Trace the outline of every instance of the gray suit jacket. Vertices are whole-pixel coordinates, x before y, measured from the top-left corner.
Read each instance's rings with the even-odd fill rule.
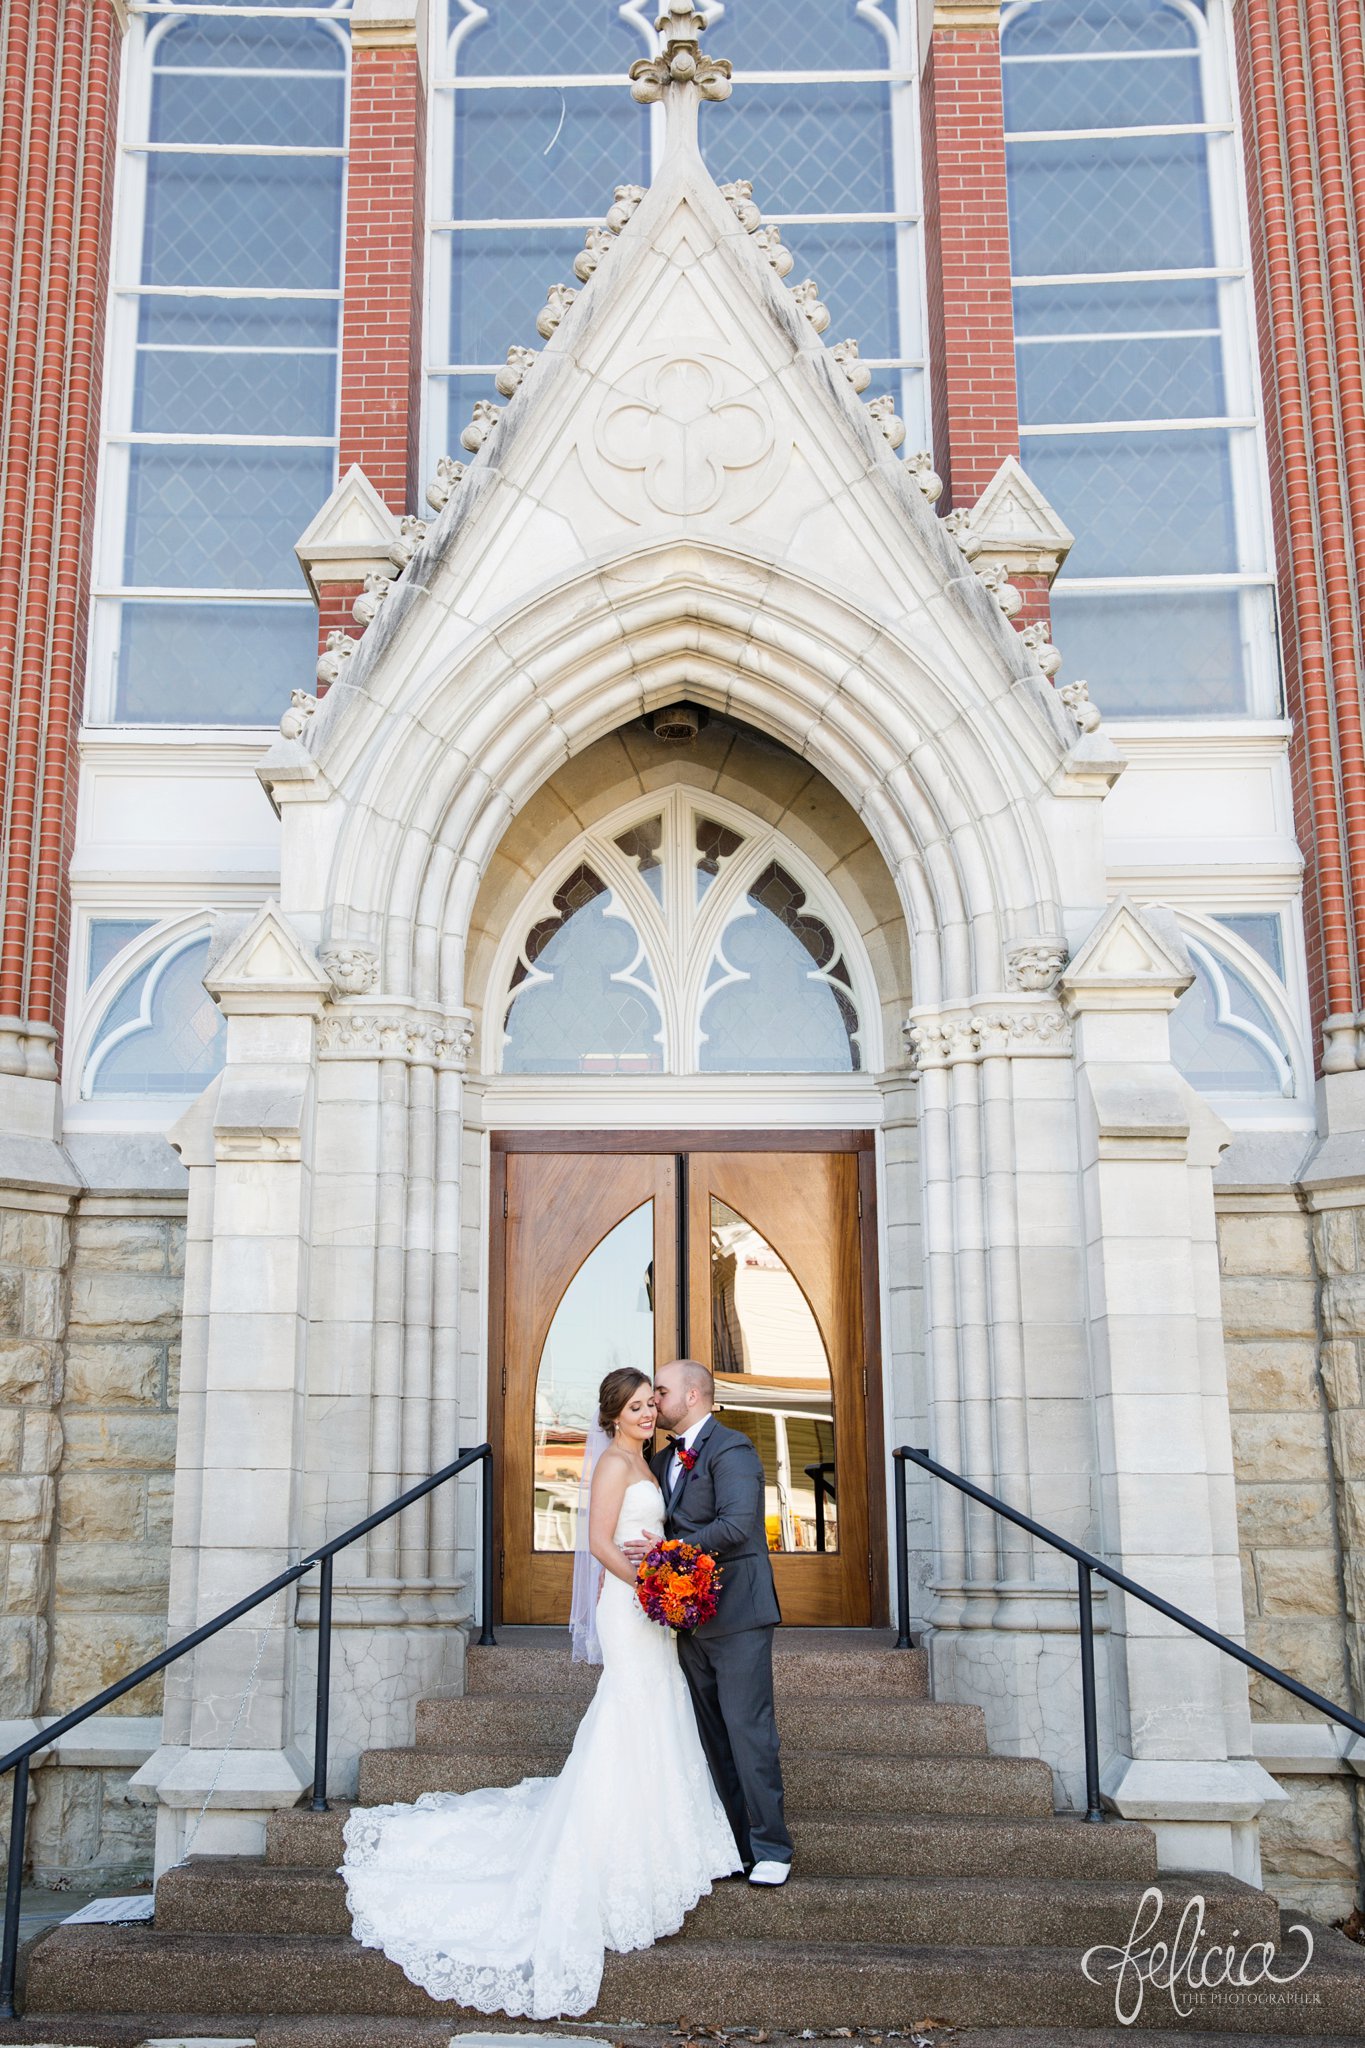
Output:
[[[693,1470],[681,1472],[677,1487],[670,1494],[669,1471],[674,1451],[668,1445],[650,1461],[665,1497],[665,1532],[714,1554],[724,1571],[716,1616],[703,1626],[709,1639],[779,1624],[781,1619],[766,1540],[762,1462],[750,1438],[711,1417],[694,1446],[698,1455]]]

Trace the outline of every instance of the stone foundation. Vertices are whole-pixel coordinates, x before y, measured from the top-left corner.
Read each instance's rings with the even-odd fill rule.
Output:
[[[50,1208],[20,1206],[45,1199],[5,1193],[0,1225],[0,1483],[5,1599],[0,1628],[0,1710],[6,1747],[78,1704],[164,1646],[184,1252],[184,1201],[173,1196],[52,1198]],[[156,1745],[161,1691],[159,1679],[140,1688],[62,1741],[34,1770],[29,1841],[36,1880],[85,1888],[124,1882],[151,1869],[153,1814],[127,1796],[127,1779]]]
[[[173,1195],[64,1198],[6,1192],[0,1212],[0,1699],[0,1737],[15,1742],[162,1647],[165,1627],[184,1251],[184,1202]],[[1340,1197],[1240,1189],[1219,1195],[1219,1242],[1248,1639],[1252,1647],[1320,1691],[1360,1711],[1365,1545],[1365,1211]],[[1331,1920],[1350,1911],[1361,1883],[1365,1744],[1357,1761],[1348,1738],[1265,1680],[1251,1685],[1257,1755],[1290,1795],[1261,1819],[1264,1878],[1285,1902]],[[154,1811],[127,1795],[127,1780],[158,1744],[160,1684],[154,1680],[72,1737],[35,1770],[29,1841],[37,1880],[97,1888],[127,1882],[151,1870]]]
[[[1365,1510],[1365,1486],[1351,1492],[1350,1455],[1365,1456],[1358,1341],[1351,1329],[1356,1289],[1365,1289],[1358,1233],[1361,1210],[1337,1209],[1315,1215],[1292,1191],[1240,1192],[1219,1197],[1219,1232],[1228,1373],[1248,1646],[1322,1694],[1361,1713],[1357,1580],[1361,1555],[1348,1518]],[[1353,1768],[1350,1737],[1268,1680],[1253,1678],[1250,1689],[1257,1756],[1290,1795],[1286,1804],[1268,1807],[1260,1824],[1264,1881],[1287,1904],[1330,1921],[1351,1912],[1361,1879],[1363,1745]]]

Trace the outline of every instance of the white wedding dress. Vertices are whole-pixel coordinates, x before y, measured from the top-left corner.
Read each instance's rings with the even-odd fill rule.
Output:
[[[356,1940],[382,1951],[430,1995],[484,2012],[539,2019],[586,2013],[598,1998],[605,1951],[640,1950],[680,1928],[685,1915],[716,1879],[741,1868],[735,1841],[708,1771],[672,1633],[647,1619],[628,1584],[606,1575],[596,1616],[604,1669],[561,1775],[463,1794],[428,1793],[414,1803],[354,1809],[345,1827],[344,1876]],[[661,1492],[651,1479],[628,1485],[615,1534],[621,1544],[660,1524]]]

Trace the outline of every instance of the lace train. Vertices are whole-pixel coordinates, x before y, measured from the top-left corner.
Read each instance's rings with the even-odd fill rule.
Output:
[[[672,1635],[646,1620],[628,1586],[608,1576],[597,1615],[604,1669],[561,1776],[462,1794],[427,1794],[413,1804],[354,1809],[346,1825],[343,1874],[356,1940],[381,1950],[431,1996],[483,2012],[538,2019],[586,2013],[597,2001],[605,1951],[636,1951],[675,1931],[714,1879],[741,1867],[735,1843],[705,1761]],[[617,1540],[658,1523],[658,1494],[653,1482],[636,1482],[627,1490]]]

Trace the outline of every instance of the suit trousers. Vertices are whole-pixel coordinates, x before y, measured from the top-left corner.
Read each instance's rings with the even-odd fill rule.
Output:
[[[678,1635],[679,1660],[691,1695],[701,1740],[714,1781],[745,1865],[766,1860],[787,1863],[792,1859],[792,1842],[784,1819],[778,1736],[773,1705],[772,1626],[741,1630],[713,1638],[705,1628]]]

